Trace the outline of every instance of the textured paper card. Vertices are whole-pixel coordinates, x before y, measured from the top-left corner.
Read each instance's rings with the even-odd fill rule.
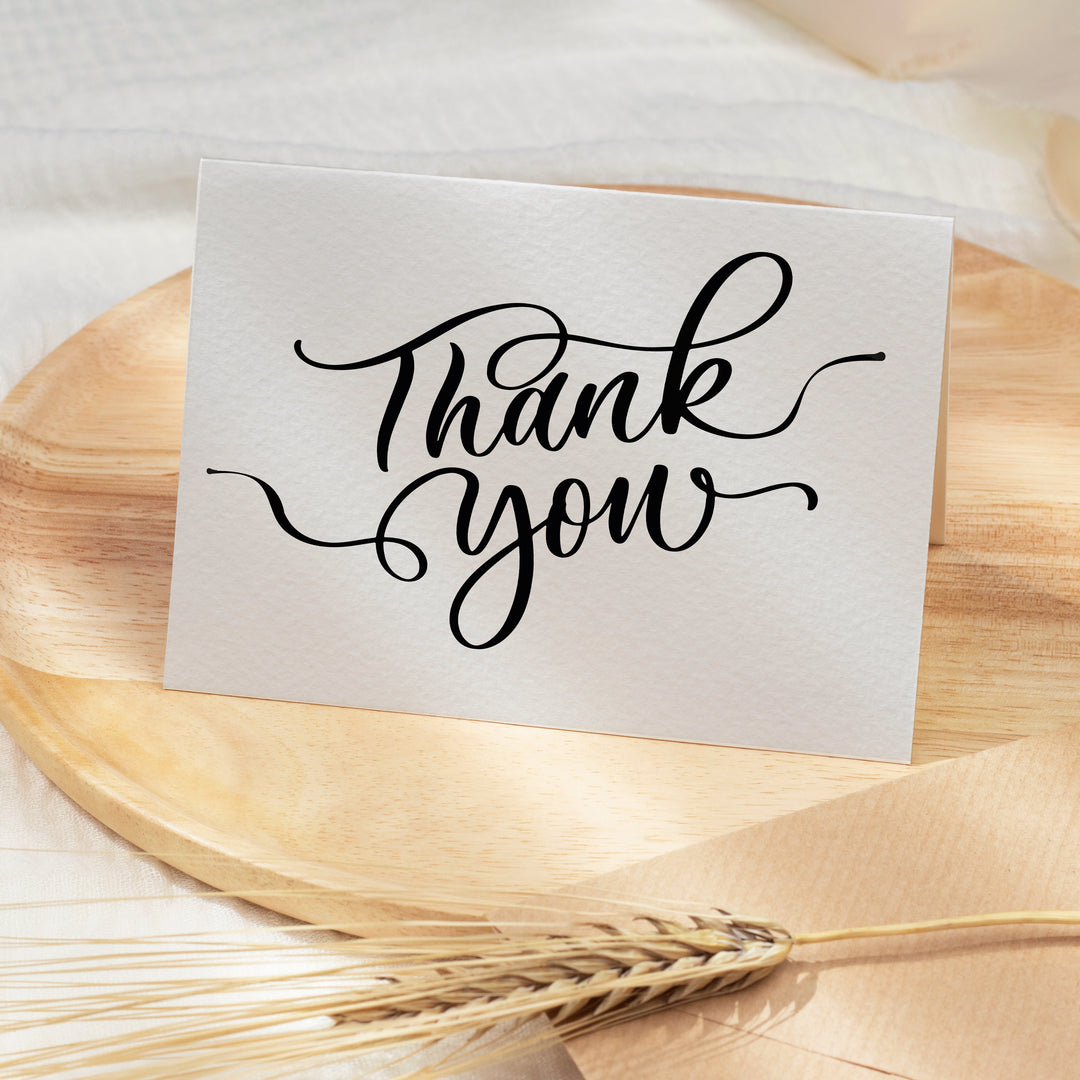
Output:
[[[951,255],[951,222],[944,219],[620,192],[208,161],[202,167],[179,502],[165,684],[174,688],[907,761],[912,729]]]

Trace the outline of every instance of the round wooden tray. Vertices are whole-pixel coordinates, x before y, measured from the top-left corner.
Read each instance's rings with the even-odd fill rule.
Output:
[[[311,921],[336,923],[398,914],[409,905],[375,896],[379,880],[420,896],[483,888],[545,889],[903,774],[903,766],[161,690],[185,361],[189,274],[184,272],[138,295],[96,320],[41,363],[0,408],[0,655],[0,717],[41,769],[81,805],[125,837],[202,880]],[[1003,257],[958,241],[954,274],[948,545],[930,550],[914,753],[916,764],[967,752],[1076,718],[1080,693],[1080,292]]]

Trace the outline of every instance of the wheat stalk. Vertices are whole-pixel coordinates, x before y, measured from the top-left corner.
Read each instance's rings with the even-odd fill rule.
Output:
[[[1079,912],[1016,912],[794,935],[772,921],[728,915],[690,916],[688,925],[652,916],[638,918],[630,928],[603,924],[572,934],[520,941],[412,938],[344,941],[318,953],[326,958],[319,969],[266,979],[199,977],[190,946],[180,944],[175,955],[165,948],[151,963],[174,961],[186,970],[180,978],[136,982],[119,993],[98,990],[99,971],[118,962],[114,951],[59,961],[48,971],[52,982],[78,973],[93,990],[52,1005],[52,1021],[112,1019],[118,1011],[150,1025],[128,1040],[109,1036],[9,1056],[0,1066],[0,1080],[55,1076],[62,1067],[97,1070],[111,1080],[187,1079],[222,1075],[223,1066],[283,1067],[355,1059],[373,1051],[460,1040],[437,1067],[425,1066],[416,1075],[443,1076],[486,1058],[504,1059],[543,1038],[570,1037],[701,998],[740,990],[763,978],[787,958],[792,948],[840,940],[1013,924],[1080,924]],[[526,1029],[531,1034],[516,1044],[483,1045],[476,1033]],[[221,1003],[220,994],[255,987],[258,999]],[[279,958],[285,945],[254,947],[248,959]],[[552,1023],[538,1033],[527,1025],[539,1017]]]
[[[223,1003],[216,998],[240,987],[212,976],[201,979],[189,945],[160,950],[150,963],[188,967],[180,978],[131,982],[121,993],[98,989],[101,970],[118,963],[114,952],[61,960],[50,967],[34,966],[53,983],[76,974],[91,991],[46,1004],[54,1020],[94,1021],[114,1018],[118,1005],[127,1017],[151,1024],[130,1039],[91,1039],[19,1054],[0,1064],[0,1078],[47,1076],[72,1065],[107,1071],[110,1078],[168,1076],[171,1080],[208,1075],[207,1069],[245,1062],[262,1065],[347,1059],[386,1048],[476,1035],[502,1025],[504,1033],[544,1016],[562,1036],[572,1035],[702,997],[739,990],[763,977],[790,952],[791,937],[773,922],[719,915],[691,918],[688,926],[652,916],[638,921],[641,930],[596,924],[584,933],[517,942],[495,939],[450,939],[358,940],[335,943],[321,967],[278,980],[276,987],[257,977],[250,982],[263,995],[272,990],[274,999]],[[296,1031],[280,1026],[323,1019],[326,1027]],[[220,955],[211,947],[203,950],[204,963]],[[159,1061],[160,1073],[144,1064]],[[472,1043],[464,1057],[477,1056]]]
[[[472,955],[426,960],[409,975],[393,975],[389,986],[368,992],[335,1018],[345,1024],[376,1025],[388,1034],[400,1026],[411,1034],[454,1034],[510,1019],[521,1020],[546,1015],[562,1034],[576,1034],[600,1025],[630,1019],[677,1003],[740,990],[765,976],[790,953],[792,937],[775,923],[723,915],[709,918],[692,917],[690,927],[652,917],[642,917],[653,932],[632,932],[601,924],[594,935],[551,937],[538,943],[497,945]]]

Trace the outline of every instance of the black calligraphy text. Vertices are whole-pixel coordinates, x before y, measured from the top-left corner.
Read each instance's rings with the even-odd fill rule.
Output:
[[[673,344],[660,346],[626,344],[573,334],[555,312],[539,304],[507,303],[473,309],[441,323],[390,351],[351,362],[331,363],[308,356],[298,339],[293,348],[298,359],[315,369],[353,371],[389,366],[394,378],[378,427],[374,458],[380,471],[390,472],[394,441],[404,435],[398,424],[414,386],[417,350],[445,339],[449,353],[445,376],[428,408],[422,435],[427,455],[438,460],[451,440],[471,458],[485,458],[501,446],[521,446],[530,442],[556,453],[574,439],[586,440],[599,422],[621,443],[633,444],[655,430],[674,437],[685,425],[724,440],[764,440],[780,434],[795,422],[812,381],[830,368],[858,362],[884,361],[884,352],[850,354],[821,363],[805,381],[786,416],[761,430],[741,431],[722,428],[702,415],[703,407],[723,392],[732,376],[731,362],[711,352],[721,345],[745,337],[769,322],[783,308],[792,288],[792,271],[785,258],[770,252],[750,252],[731,260],[713,274],[690,304]],[[372,536],[334,541],[307,536],[290,521],[279,493],[263,479],[238,470],[208,468],[207,474],[244,476],[260,486],[277,525],[291,538],[318,548],[370,547],[382,571],[399,581],[417,581],[427,573],[428,557],[415,542],[394,534],[396,515],[415,494],[424,490],[458,492],[453,536],[459,552],[480,560],[453,597],[448,625],[457,642],[472,649],[490,648],[505,640],[523,620],[532,593],[538,550],[563,560],[574,556],[593,527],[603,530],[614,544],[624,544],[639,525],[659,549],[676,553],[696,545],[708,531],[719,502],[752,498],[787,489],[799,492],[808,511],[818,504],[818,493],[808,483],[789,481],[737,492],[720,491],[708,469],[695,466],[679,484],[694,500],[693,526],[672,537],[662,511],[674,480],[667,466],[656,463],[645,481],[635,486],[628,477],[615,476],[601,500],[582,479],[570,477],[557,483],[542,514],[535,514],[521,485],[504,484],[488,514],[478,511],[482,484],[476,472],[461,466],[439,466],[410,481],[387,505]],[[547,331],[516,335],[498,345],[484,361],[486,384],[509,395],[494,432],[481,437],[481,421],[492,405],[461,391],[469,359],[452,336],[456,330],[496,312],[539,312],[551,325]],[[727,281],[742,267],[759,260],[771,261],[780,271],[780,286],[754,319],[723,335],[697,341],[702,320]],[[664,357],[666,365],[659,400],[642,410],[640,375],[626,369],[602,385],[588,381],[573,396],[567,372],[559,368],[570,344]],[[464,628],[464,606],[491,573],[508,566],[513,586],[501,623],[477,636]],[[510,379],[506,360],[523,346],[545,343],[544,360],[527,378]]]

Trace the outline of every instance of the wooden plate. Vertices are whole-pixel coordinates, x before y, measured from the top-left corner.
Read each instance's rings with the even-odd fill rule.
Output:
[[[0,408],[0,650],[0,713],[16,740],[65,792],[118,833],[214,886],[248,893],[267,906],[311,920],[333,922],[399,913],[405,905],[372,898],[371,880],[394,881],[420,895],[481,887],[544,889],[900,775],[904,766],[175,692],[160,689],[181,420],[189,277],[186,272],[147,290],[97,319],[41,363]],[[930,552],[915,742],[916,764],[983,748],[1075,718],[1080,690],[1080,292],[1003,257],[958,241],[954,277],[948,545]]]

